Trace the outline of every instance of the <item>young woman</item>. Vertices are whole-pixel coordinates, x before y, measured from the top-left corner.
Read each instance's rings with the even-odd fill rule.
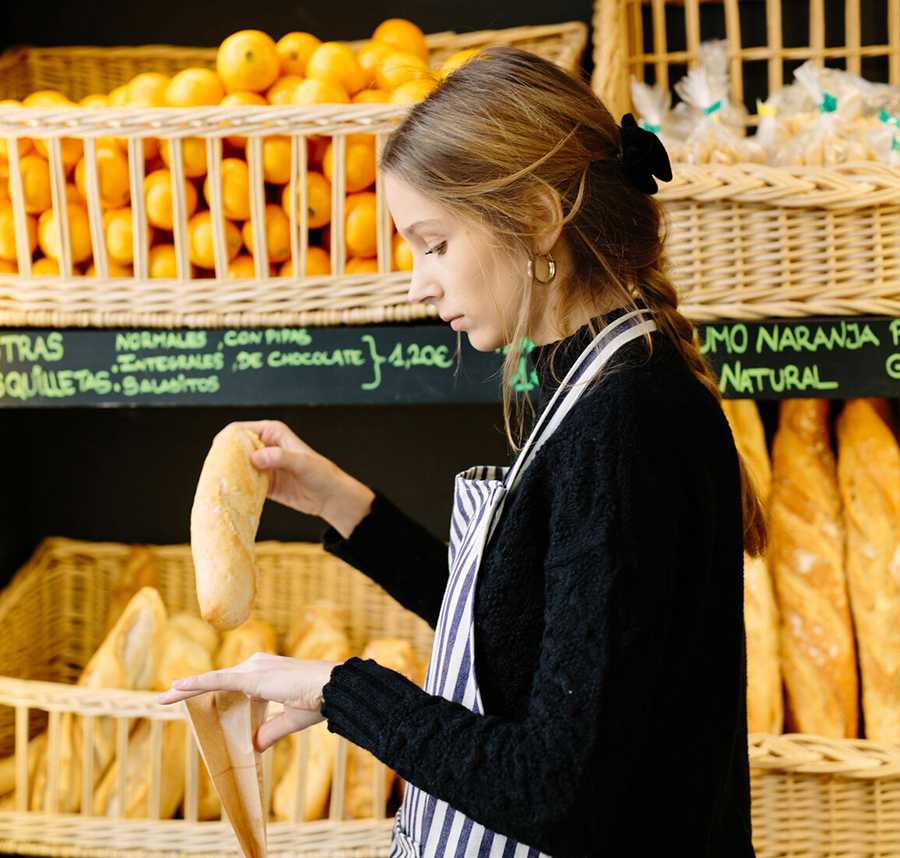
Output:
[[[381,157],[389,209],[415,255],[409,299],[430,304],[479,351],[509,344],[504,379],[512,378],[526,337],[540,379],[534,422],[503,383],[507,435],[517,456],[512,467],[475,466],[457,475],[449,545],[433,537],[380,492],[355,480],[276,421],[245,422],[267,445],[253,456],[255,466],[274,470],[272,499],[325,520],[324,547],[361,570],[435,628],[435,642],[424,690],[394,671],[355,657],[340,665],[260,655],[235,668],[176,683],[163,703],[222,687],[286,704],[258,733],[259,748],[317,721],[373,753],[409,783],[394,825],[391,856],[658,856],[671,853],[736,858],[753,856],[747,739],[742,550],[757,554],[765,547],[763,518],[720,407],[717,385],[696,348],[666,269],[655,177],[672,178],[659,140],[626,116],[621,127],[586,85],[529,52],[499,47],[485,51],[447,78],[392,134]]]

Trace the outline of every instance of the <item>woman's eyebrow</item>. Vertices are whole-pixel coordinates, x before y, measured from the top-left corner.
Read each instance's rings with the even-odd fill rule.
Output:
[[[411,233],[415,233],[420,226],[431,223],[439,223],[438,218],[429,218],[415,222],[404,229],[398,229],[398,230],[402,236],[406,237]]]

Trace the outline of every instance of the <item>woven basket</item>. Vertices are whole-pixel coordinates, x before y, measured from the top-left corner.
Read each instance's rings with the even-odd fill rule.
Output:
[[[59,217],[60,276],[32,276],[17,147],[9,146],[10,190],[16,221],[18,275],[0,275],[0,325],[31,326],[172,327],[303,326],[345,324],[375,324],[436,316],[434,308],[408,303],[409,272],[392,271],[391,247],[392,225],[378,176],[375,181],[378,273],[349,275],[344,272],[346,249],[344,230],[346,176],[343,167],[347,134],[375,134],[378,153],[388,133],[410,109],[404,106],[351,104],[316,107],[142,108],[0,109],[0,136],[48,140],[53,210],[62,211],[67,188],[60,141],[64,138],[84,139],[87,204],[96,277],[75,275],[67,219]],[[189,66],[214,66],[216,49],[149,46],[130,48],[19,48],[0,56],[0,98],[16,98],[40,89],[59,89],[72,98],[108,91],[144,71],[171,73]],[[110,279],[96,164],[96,139],[111,136],[128,140],[134,244],[133,276]],[[229,136],[246,136],[250,178],[255,277],[241,280],[228,279],[221,192],[222,140]],[[587,27],[581,22],[464,34],[447,33],[427,36],[430,66],[435,70],[449,55],[466,48],[508,43],[536,53],[575,73],[587,42]],[[143,201],[144,140],[172,140],[173,241],[178,265],[176,280],[148,278],[148,223]],[[307,136],[332,135],[337,169],[332,182],[331,276],[306,276],[308,235],[306,210]],[[262,140],[276,135],[291,138],[290,207],[291,260],[296,277],[271,276],[263,220],[266,201],[262,159]],[[188,254],[182,141],[188,137],[205,140],[214,233],[215,271],[212,277],[192,278]]]
[[[88,690],[72,685],[101,640],[111,593],[120,584],[130,546],[47,538],[0,597],[0,623],[5,631],[0,647],[0,756],[18,752],[20,768],[27,777],[26,742],[33,735],[64,712],[159,720],[182,717],[174,708],[157,706],[151,693]],[[884,858],[900,854],[900,748],[866,740],[838,741],[802,734],[782,735],[753,734],[749,738],[754,839],[758,858],[817,858],[849,854],[863,858]],[[402,608],[368,579],[316,545],[262,542],[257,550],[263,578],[256,613],[271,622],[282,640],[297,604],[325,596],[347,609],[352,647],[359,652],[370,636],[398,636],[409,640],[420,657],[429,659],[434,632],[422,620]],[[174,820],[127,820],[93,816],[0,811],[0,850],[23,854],[104,856],[174,856],[238,854],[235,839],[227,823]],[[384,858],[389,852],[391,819],[342,820],[346,741],[339,737],[328,821],[269,823],[269,844],[272,854]],[[169,611],[197,611],[189,546],[155,546],[153,550],[161,573],[160,592]],[[186,776],[188,796],[196,789],[198,757],[192,741],[188,754]],[[127,753],[127,731],[123,729],[119,755]]]
[[[900,170],[877,163],[863,162],[830,167],[777,167],[757,164],[674,166],[674,180],[662,186],[659,195],[669,218],[668,251],[672,274],[685,314],[698,321],[820,315],[897,314],[900,310]],[[888,56],[890,83],[900,85],[900,1],[888,0],[886,44],[861,46],[860,0],[845,0],[846,46],[826,48],[824,0],[810,0],[809,48],[783,47],[781,35],[782,3],[772,0],[766,3],[768,45],[742,48],[740,14],[742,4],[760,11],[762,4],[715,0],[724,6],[725,32],[701,33],[700,0],[644,0],[594,0],[594,89],[617,118],[632,109],[629,82],[632,73],[642,80],[652,67],[657,83],[670,88],[670,64],[695,64],[701,39],[728,37],[731,50],[731,98],[743,104],[743,63],[767,60],[769,92],[783,85],[785,60],[845,60],[848,71],[860,73],[862,57]],[[665,22],[667,15],[684,17],[687,50],[669,51]],[[646,52],[642,6],[652,6],[650,35],[654,50]]]
[[[47,538],[0,596],[0,620],[6,630],[0,645],[0,757],[16,752],[26,767],[26,740],[48,725],[57,730],[62,712],[119,718],[117,757],[127,753],[128,727],[136,717],[160,721],[182,718],[180,708],[157,705],[154,693],[86,689],[73,685],[101,641],[112,592],[121,584],[130,546]],[[327,598],[345,608],[352,651],[361,653],[369,638],[386,636],[407,639],[425,664],[430,656],[433,632],[424,621],[402,608],[379,587],[317,545],[262,542],[256,547],[262,578],[255,613],[273,624],[281,647],[297,607],[318,598]],[[0,851],[27,854],[114,856],[212,855],[239,854],[234,834],[227,822],[196,822],[198,753],[191,737],[186,762],[186,820],[118,819],[81,814],[40,814],[24,811],[0,811]],[[386,799],[377,816],[367,820],[343,819],[347,741],[339,736],[328,819],[311,822],[272,822],[269,826],[269,849],[274,854],[387,857],[393,820],[386,817]],[[159,592],[169,612],[198,612],[189,545],[152,547],[160,572]],[[384,765],[375,760],[375,783],[384,784]],[[22,782],[20,808],[26,807],[27,785]],[[150,787],[159,793],[159,780]]]

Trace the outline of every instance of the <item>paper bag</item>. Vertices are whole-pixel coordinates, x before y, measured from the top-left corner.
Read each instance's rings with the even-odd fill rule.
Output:
[[[264,811],[262,755],[255,750],[253,738],[265,718],[266,702],[251,699],[242,692],[218,691],[195,696],[183,702],[203,759],[244,855],[248,858],[263,858],[266,854],[266,815]]]

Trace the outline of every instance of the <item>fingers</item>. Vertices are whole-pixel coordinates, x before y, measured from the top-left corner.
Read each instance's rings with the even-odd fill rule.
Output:
[[[309,711],[289,709],[262,724],[256,734],[256,746],[258,751],[262,752],[279,740],[294,732],[300,731],[323,720],[323,716],[317,711]]]
[[[262,449],[254,451],[251,456],[251,461],[258,469],[275,469],[290,468],[295,462],[296,454],[278,446],[270,446]]]
[[[195,691],[181,691],[170,689],[157,695],[157,703],[164,705],[168,705],[180,702],[207,692],[201,690]]]

